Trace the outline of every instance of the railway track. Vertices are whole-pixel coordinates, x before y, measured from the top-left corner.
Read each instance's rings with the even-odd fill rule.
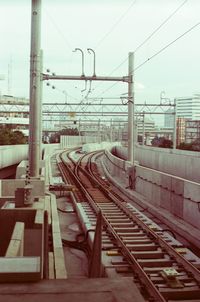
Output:
[[[64,176],[66,182],[75,183],[76,189],[74,193],[77,207],[88,222],[88,228],[95,227],[97,214],[101,212],[104,229],[102,236],[102,252],[108,256],[110,260],[107,263],[109,268],[115,268],[116,272],[122,276],[133,276],[134,280],[141,290],[148,301],[200,301],[200,259],[196,256],[170,235],[162,230],[159,226],[140,212],[129,203],[125,202],[122,197],[117,195],[113,188],[99,174],[94,160],[101,154],[98,152],[84,155],[79,160],[74,161],[69,151],[67,154],[62,154],[59,160],[59,166]]]

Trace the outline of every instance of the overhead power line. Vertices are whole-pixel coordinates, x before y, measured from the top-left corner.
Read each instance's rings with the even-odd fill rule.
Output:
[[[200,22],[198,22],[182,34],[172,41],[165,46],[150,57],[144,61],[144,62],[140,64],[133,70],[134,72],[143,66],[147,63],[152,59],[154,58],[168,48],[180,39],[186,35],[194,29],[200,25]],[[115,83],[102,92],[102,94],[103,94],[111,89],[117,84],[119,84],[117,83],[119,82]]]
[[[135,48],[134,52],[138,51],[141,47],[145,45],[145,43],[151,39],[168,21],[185,5],[188,1],[189,0],[185,0],[167,17],[148,37],[145,40]],[[110,76],[114,72],[120,68],[126,61],[127,63],[128,58],[126,58],[113,70],[112,71],[108,76]],[[96,86],[95,89],[101,85],[102,84],[100,84]],[[104,91],[104,93],[108,91],[109,89],[109,88]],[[135,3],[135,1],[134,1],[131,6],[132,7]],[[110,88],[110,90],[113,86],[113,84]]]
[[[177,41],[183,37],[194,29],[198,26],[200,25],[200,22],[198,22],[189,29],[179,36],[174,40],[173,41],[169,43],[165,46],[150,57],[142,63],[137,66],[134,70],[135,71],[142,67],[144,65],[152,59],[161,53],[176,42]]]
[[[186,1],[183,1],[181,5],[180,5],[165,19],[151,34],[140,44],[135,48],[134,52],[138,51],[143,45],[147,42],[162,28],[176,13],[185,5],[188,0],[184,0]]]
[[[178,6],[163,22],[148,36],[142,43],[137,46],[133,52],[135,53],[137,51],[148,41],[165,25],[181,8],[185,5],[188,0],[184,0],[181,5]],[[109,75],[110,75],[118,69],[126,62],[127,62],[128,58],[127,58],[121,62]]]
[[[60,29],[56,23],[53,18],[49,13],[46,8],[45,10],[44,10],[47,16],[48,16],[52,23],[55,28],[60,35],[63,39],[65,43],[67,46],[67,48],[71,50],[72,48],[69,42],[66,37]]]
[[[124,18],[129,12],[132,7],[133,6],[135,5],[137,0],[134,0],[131,4],[120,17],[113,25],[109,31],[101,38],[95,47],[96,50],[99,46],[107,37],[115,28]]]

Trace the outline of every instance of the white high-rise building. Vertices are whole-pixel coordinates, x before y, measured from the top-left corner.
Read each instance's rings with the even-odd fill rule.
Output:
[[[176,111],[177,117],[181,117],[186,119],[195,120],[200,120],[200,95],[195,95],[192,97],[185,98],[185,97],[176,99]]]
[[[200,120],[200,94],[197,94],[191,97],[186,97],[176,98],[176,117],[179,118],[183,118],[186,120]],[[173,128],[174,124],[174,116],[173,112],[175,112],[171,109],[169,109],[168,112],[169,113],[165,115],[164,120],[164,126]]]

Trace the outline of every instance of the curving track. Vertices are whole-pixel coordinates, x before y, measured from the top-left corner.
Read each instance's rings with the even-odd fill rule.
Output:
[[[76,161],[72,158],[70,150],[60,155],[59,163],[58,164],[66,182],[74,184],[76,188],[74,192],[76,203],[80,204],[84,212],[93,227],[96,223],[96,216],[100,211],[105,231],[102,236],[102,250],[108,250],[106,255],[113,255],[110,264],[123,276],[132,276],[147,300],[148,301],[200,301],[200,273],[198,269],[200,266],[200,260],[186,248],[149,219],[130,204],[125,202],[121,196],[118,196],[112,186],[99,175],[97,167],[95,163],[95,159],[100,156],[102,151],[90,153],[83,156]]]

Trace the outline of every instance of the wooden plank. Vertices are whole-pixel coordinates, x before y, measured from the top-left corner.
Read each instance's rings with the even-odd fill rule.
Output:
[[[63,244],[62,246],[62,242],[60,232],[59,233],[57,232],[53,232],[53,244],[54,248],[62,248]]]
[[[0,273],[17,273],[36,272],[40,272],[40,257],[20,257],[10,258],[0,257]]]
[[[66,279],[67,277],[67,273],[65,265],[64,255],[63,248],[55,248],[54,250],[54,254],[55,270],[55,275],[56,279]]]
[[[48,222],[50,226],[51,224],[51,207],[50,196],[45,196],[44,206],[44,210],[47,210],[48,214]]]
[[[6,252],[5,257],[12,257],[23,256],[24,244],[24,230],[25,226],[23,222],[16,222],[14,228],[8,247]]]
[[[53,252],[49,252],[49,279],[55,279],[54,262],[54,257]]]
[[[12,239],[21,240],[23,235],[24,238],[24,229],[25,227],[24,222],[16,222],[14,228],[11,238]]]
[[[52,218],[52,233],[54,258],[55,272],[55,278],[58,279],[66,279],[67,277],[67,271],[66,271],[64,255],[62,244],[60,229],[59,218],[58,214],[57,207],[56,199],[54,195],[51,195],[51,208]]]
[[[44,220],[44,210],[38,209],[37,209],[35,217],[35,224],[43,224]]]
[[[23,282],[40,280],[41,278],[40,263],[40,257],[12,257],[10,258],[0,257],[0,282]]]

